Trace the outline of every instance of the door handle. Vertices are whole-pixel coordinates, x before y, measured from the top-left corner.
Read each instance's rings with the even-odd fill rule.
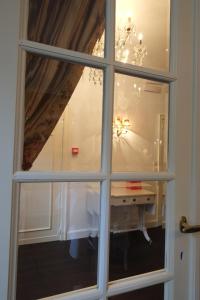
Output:
[[[180,231],[183,233],[193,233],[200,232],[200,225],[198,225],[192,226],[188,224],[187,219],[185,216],[182,216],[180,222]]]

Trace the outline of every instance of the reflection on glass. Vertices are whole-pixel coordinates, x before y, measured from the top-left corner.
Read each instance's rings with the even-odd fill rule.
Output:
[[[110,297],[109,300],[156,300],[164,300],[164,285],[162,284],[158,284],[160,285],[157,285],[149,287],[131,292],[124,294],[116,296]]]
[[[154,172],[167,170],[168,131],[168,103],[169,89],[167,84],[138,78],[120,74],[115,74],[115,81],[114,107],[113,126],[113,153],[112,170],[115,172],[147,171]]]
[[[104,8],[105,4],[105,0],[87,0],[89,1],[81,0],[43,0],[37,1],[33,0],[29,0],[28,38],[29,40],[54,46],[71,50],[92,54],[94,48],[97,41],[101,39],[104,29],[105,17]],[[102,55],[103,57],[104,48],[104,41],[103,39]]]
[[[123,182],[112,182],[110,203],[111,211],[111,216],[110,229],[111,233],[110,244],[110,257],[109,280],[112,281],[127,277],[154,271],[164,268],[165,252],[165,204],[166,184],[162,182],[123,181]]]
[[[25,118],[24,141],[24,151],[22,167],[23,170],[51,170],[96,171],[100,170],[101,153],[102,100],[103,88],[102,84],[95,84],[91,78],[92,74],[96,72],[103,82],[103,71],[77,64],[69,63],[32,54],[27,54],[26,80],[25,95]]]
[[[100,186],[98,183],[28,183],[21,184],[20,203],[20,212],[18,238],[18,259],[17,282],[17,300],[37,299],[79,289],[92,286],[97,284],[98,239],[99,223],[99,212],[100,200],[99,196]]]
[[[169,44],[170,12],[170,1],[168,0],[159,1],[155,0],[116,0],[116,28],[115,37],[116,35],[115,44],[115,56],[116,60],[124,63],[128,63],[141,66],[164,70],[168,70],[169,66]]]

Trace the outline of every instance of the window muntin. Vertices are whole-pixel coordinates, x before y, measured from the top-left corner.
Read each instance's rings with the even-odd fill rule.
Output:
[[[110,34],[107,39],[108,43],[106,53],[107,58],[102,60],[102,62],[105,66],[106,80],[106,89],[109,89],[104,94],[104,124],[112,123],[111,112],[112,108],[110,104],[112,100],[112,83],[114,75],[113,70],[115,66],[120,67],[120,72],[128,73],[133,71],[134,75],[152,79],[156,77],[156,79],[169,83],[175,81],[176,79],[172,77],[170,73],[164,73],[154,70],[147,69],[142,70],[135,68],[134,65],[132,67],[128,66],[129,69],[126,69],[126,65],[122,66],[116,64],[118,63],[113,62],[114,54],[112,47],[109,43],[109,37],[113,36],[114,20],[111,12],[114,11],[114,1],[106,1],[108,19],[106,22],[106,32]],[[66,59],[71,55],[73,62],[78,61],[88,63],[88,57],[82,56],[77,52],[76,54],[66,51],[60,51],[59,47],[58,49],[42,45],[32,42],[24,41],[20,44],[25,50],[47,55],[48,57],[48,52],[51,53],[51,56],[57,58],[64,58]],[[109,158],[111,158],[110,153],[110,148],[107,134],[105,130],[102,137],[103,143],[103,150],[107,149],[109,151],[103,151],[104,153],[102,158],[103,162],[103,170],[105,173],[92,174],[93,180],[97,180],[100,176],[104,180],[102,186],[102,193],[105,197],[103,201],[105,202],[109,201],[110,196],[107,196],[107,192],[109,188],[110,166]],[[53,173],[46,172],[40,173],[36,173],[31,176],[26,172],[16,174],[15,179],[21,182],[34,180],[47,181],[47,178],[58,180],[59,177],[69,179],[70,173],[59,173],[61,172]],[[104,263],[108,254],[107,243],[105,239],[105,247],[102,245],[104,240],[103,235],[107,236],[106,233],[108,229],[107,223],[103,217],[101,228],[100,243],[100,266]],[[99,293],[102,293],[105,297],[107,288],[106,271],[103,267],[100,267],[99,278]],[[72,174],[72,178],[76,177],[81,181],[85,181],[84,177],[89,177],[85,172],[80,177],[80,174],[76,172]],[[174,180],[174,175],[165,172],[162,176],[167,180]],[[108,214],[108,206],[104,203],[101,209],[103,215]],[[94,57],[90,62],[91,66],[94,62],[94,66],[99,65],[100,60]],[[143,180],[147,175],[148,178],[155,178],[152,172],[143,176]],[[164,281],[169,280],[170,276],[162,277]],[[136,174],[141,178],[143,174],[136,173],[133,176],[134,180]],[[78,299],[86,296],[81,294],[77,294]],[[125,179],[126,175],[121,174],[121,180]],[[95,293],[92,295],[96,298],[95,294],[96,290],[91,290]],[[109,162],[107,168],[105,162]],[[105,156],[109,156],[106,159]],[[143,281],[141,277],[141,282]]]

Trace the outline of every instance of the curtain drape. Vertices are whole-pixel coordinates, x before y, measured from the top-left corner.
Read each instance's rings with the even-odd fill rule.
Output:
[[[38,55],[28,53],[26,67],[25,98],[25,114],[24,137],[24,145],[22,169],[29,170],[51,134],[71,97],[78,83],[83,71],[84,66],[76,64],[68,63]],[[104,10],[105,0],[41,0],[39,1],[31,0],[29,7],[28,38],[30,40],[38,42],[91,54],[96,42],[102,35],[104,28]]]

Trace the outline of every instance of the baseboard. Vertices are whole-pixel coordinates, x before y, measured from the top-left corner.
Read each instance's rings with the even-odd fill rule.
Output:
[[[88,229],[71,230],[68,231],[67,236],[67,240],[71,240],[76,239],[86,238],[90,236],[92,237],[96,237],[98,235],[98,231],[97,227],[96,229],[86,228]],[[153,228],[161,226],[163,224],[159,224],[156,222],[152,221],[147,223],[147,229],[149,228]],[[134,230],[138,230],[137,228]]]
[[[47,236],[41,237],[31,238],[19,239],[18,241],[18,245],[32,244],[37,243],[51,242],[52,241],[60,240],[59,235],[50,235],[52,236]]]
[[[67,233],[67,240],[79,239],[83,238],[92,237],[96,237],[98,234],[98,229],[96,228],[90,229],[92,228],[84,228],[86,229],[70,230]],[[18,244],[20,245],[36,243],[40,243],[53,241],[60,240],[60,235],[58,234],[56,235],[55,235],[40,237],[19,239]],[[162,224],[158,224],[157,222],[151,221],[153,222],[149,222],[146,224],[147,228],[153,228],[157,227]]]

